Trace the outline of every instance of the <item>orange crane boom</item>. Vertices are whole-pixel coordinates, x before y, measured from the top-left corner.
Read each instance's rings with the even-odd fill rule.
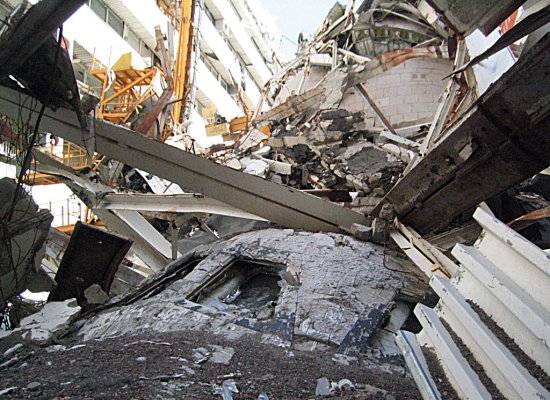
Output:
[[[185,109],[190,89],[190,79],[191,61],[194,42],[194,22],[195,6],[196,0],[182,0],[179,2],[175,0],[157,0],[157,4],[170,18],[174,26],[177,26],[179,38],[175,60],[174,73],[174,94],[176,101],[173,108],[172,114],[173,120],[176,125],[182,122],[183,110]]]

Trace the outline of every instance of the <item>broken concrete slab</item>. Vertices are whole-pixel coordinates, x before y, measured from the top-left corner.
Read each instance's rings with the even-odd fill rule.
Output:
[[[383,248],[339,234],[314,234],[289,230],[268,229],[242,234],[231,239],[199,247],[192,253],[192,257],[205,257],[193,270],[158,293],[120,308],[116,307],[101,313],[85,322],[79,332],[86,340],[146,330],[170,331],[184,329],[207,329],[232,337],[269,334],[291,343],[295,337],[340,346],[342,352],[349,351],[355,354],[365,349],[356,343],[367,343],[375,336],[392,307],[392,301],[400,290],[425,287],[420,276],[395,272],[408,269],[390,255],[383,256]],[[262,297],[267,293],[264,287],[272,278],[274,298]],[[293,285],[279,276],[281,272],[292,276]],[[271,308],[272,312],[265,315],[259,311]],[[206,301],[215,297],[217,302]],[[216,309],[206,303],[220,307]]]
[[[38,312],[28,317],[24,318],[21,322],[20,327],[8,332],[12,335],[19,335],[24,341],[33,342],[41,344],[47,344],[62,334],[66,332],[75,316],[80,312],[80,308],[77,304],[75,299],[70,299],[60,302],[52,302],[46,303],[44,307]]]

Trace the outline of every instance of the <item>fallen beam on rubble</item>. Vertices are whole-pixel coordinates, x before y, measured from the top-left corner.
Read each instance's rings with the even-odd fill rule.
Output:
[[[550,85],[550,33],[534,46],[477,101],[461,118],[444,132],[438,144],[390,190],[385,199],[394,206],[400,220],[422,235],[446,226],[461,214],[473,208],[481,202],[508,189],[544,169],[550,164],[550,138],[548,134],[550,127],[550,96],[548,89]]]
[[[265,219],[227,205],[219,201],[192,194],[162,195],[150,194],[108,194],[95,207],[112,210],[123,210],[178,213],[201,213],[222,215],[234,217],[265,221]]]
[[[313,231],[339,231],[340,227],[349,228],[354,223],[365,224],[366,216],[292,188],[284,186],[222,166],[208,160],[138,134],[122,126],[114,125],[97,119],[93,123],[95,131],[95,142],[97,152],[135,167],[217,200],[284,226]],[[47,110],[42,118],[40,130],[51,132],[82,147],[86,147],[86,133],[81,130],[76,117],[72,111],[60,109],[55,112]],[[22,118],[30,120],[32,125],[39,113],[29,107],[31,103],[18,93],[8,88],[0,88],[0,113],[12,118]]]

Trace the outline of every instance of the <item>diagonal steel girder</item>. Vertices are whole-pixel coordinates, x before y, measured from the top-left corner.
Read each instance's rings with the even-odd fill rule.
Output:
[[[124,127],[96,119],[88,122],[94,125],[96,152],[143,170],[214,199],[287,227],[312,231],[329,231],[336,232],[342,229],[349,229],[353,223],[366,224],[364,215],[292,188],[267,181],[261,178],[237,171],[138,134]],[[77,118],[72,111],[60,109],[55,112],[47,110],[41,122],[40,130],[50,132],[85,148],[87,133],[80,129]],[[12,118],[30,118],[31,125],[35,123],[38,113],[30,107],[32,103],[13,90],[0,87],[0,113]]]

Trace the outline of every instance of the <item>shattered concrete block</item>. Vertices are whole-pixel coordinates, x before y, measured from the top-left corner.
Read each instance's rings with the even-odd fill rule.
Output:
[[[356,177],[352,175],[348,174],[347,176],[346,174],[346,181],[349,185],[358,190],[361,190],[367,192],[371,189],[367,186],[368,185]]]
[[[346,173],[345,171],[339,168],[337,168],[333,171],[336,176],[342,179],[345,179],[347,174]]]
[[[303,136],[287,136],[283,138],[283,142],[285,147],[291,148],[297,145],[302,144],[306,145],[307,143],[307,139]]]
[[[348,111],[344,109],[332,109],[330,110],[325,110],[321,112],[319,118],[325,120],[333,119],[344,118],[350,115],[349,111]]]
[[[238,148],[245,151],[254,147],[260,144],[264,140],[268,139],[268,136],[263,133],[257,129],[253,129],[249,131],[249,132],[238,145]]]
[[[385,243],[387,234],[389,229],[389,222],[380,218],[375,218],[371,226],[372,230],[372,242],[380,244]]]
[[[326,141],[329,142],[336,142],[342,140],[344,136],[344,133],[341,131],[330,130],[326,132]]]
[[[317,380],[317,384],[315,394],[317,396],[326,396],[330,395],[330,393],[331,385],[329,381],[326,377],[322,377]]]
[[[371,239],[372,235],[372,228],[360,224],[354,223],[351,227],[350,231],[353,236],[360,240],[364,241],[368,241]]]
[[[234,348],[230,347],[226,347],[215,345],[208,345],[212,349],[212,353],[210,359],[213,363],[220,364],[229,365],[230,362],[235,352]]]
[[[21,326],[10,332],[13,334],[20,334],[23,339],[27,341],[31,341],[39,343],[47,343],[54,339],[68,328],[71,321],[80,311],[75,298],[61,302],[49,302],[37,313],[25,318],[21,322]]]
[[[237,170],[241,170],[242,168],[242,166],[239,160],[235,158],[233,158],[226,162],[225,165],[230,168]]]
[[[109,301],[109,297],[107,293],[102,289],[100,285],[94,284],[89,287],[84,291],[84,295],[89,305],[100,305],[105,303]]]
[[[372,174],[368,177],[369,184],[370,184],[373,186],[377,186],[381,180],[383,175],[381,172],[377,172]]]
[[[269,164],[261,160],[253,159],[246,157],[240,160],[240,162],[244,168],[244,172],[253,175],[264,177],[266,176],[269,169]]]
[[[278,174],[271,173],[270,175],[269,173],[268,179],[272,182],[279,184],[283,184],[283,180],[282,180],[281,176],[277,175]]]
[[[382,207],[379,214],[379,217],[387,221],[392,221],[395,216],[395,212],[393,207],[391,204],[387,203],[382,206]]]
[[[278,138],[270,137],[267,142],[268,146],[275,148],[280,148],[284,147],[284,143],[283,139]]]

